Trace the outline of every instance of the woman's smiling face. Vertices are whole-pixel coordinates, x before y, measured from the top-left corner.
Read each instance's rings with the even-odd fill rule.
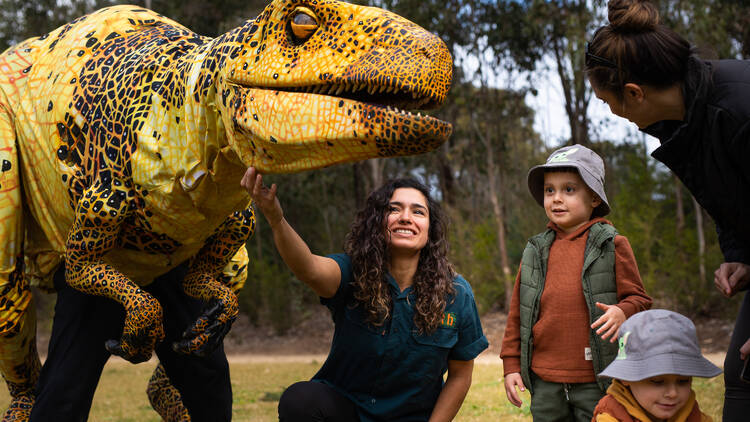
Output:
[[[389,203],[386,219],[386,228],[388,235],[388,242],[392,251],[400,250],[418,252],[427,244],[429,233],[429,210],[426,197],[418,190],[413,188],[399,188],[394,191]]]

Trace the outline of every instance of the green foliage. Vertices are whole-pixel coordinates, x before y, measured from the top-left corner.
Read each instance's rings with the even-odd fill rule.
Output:
[[[171,18],[199,34],[211,37],[215,37],[241,24],[248,19],[254,19],[269,2],[265,0],[214,0],[210,1],[200,0],[151,0],[151,9]],[[121,0],[120,3],[129,3],[125,0]]]
[[[698,47],[700,56],[710,59],[727,58],[750,54],[750,32],[748,28],[750,21],[750,2],[733,0],[662,0],[656,3],[659,5],[663,23],[687,39]]]
[[[618,145],[603,144],[609,176],[607,182],[612,213],[609,217],[621,233],[628,238],[633,248],[646,289],[650,294],[658,299],[657,304],[694,316],[714,313],[723,306],[724,298],[713,286],[713,271],[722,261],[713,224],[708,216],[703,216],[706,248],[704,265],[705,275],[701,280],[697,227],[695,223],[697,212],[705,214],[700,208],[696,209],[689,193],[663,166],[658,166],[647,156],[643,145],[622,143]],[[680,190],[683,199],[684,223],[683,228],[678,228],[676,189]]]
[[[501,268],[497,265],[487,265],[497,261],[497,237],[494,223],[488,218],[483,221],[471,225],[465,224],[455,224],[451,225],[450,241],[451,245],[451,260],[457,271],[471,284],[480,312],[488,310],[499,304],[503,303],[504,292]]]
[[[92,11],[94,3],[87,0],[71,0],[67,2],[60,2],[56,0],[40,0],[36,1],[16,0],[0,0],[0,51],[4,50],[9,47],[28,38],[44,34],[79,16]]]
[[[240,305],[240,310],[245,313],[253,324],[264,322],[269,323],[277,334],[284,334],[305,316],[305,309],[314,298],[314,294],[298,280],[291,273],[287,267],[280,263],[280,257],[264,257],[260,259],[254,259],[252,255],[248,267],[248,279],[238,298]]]

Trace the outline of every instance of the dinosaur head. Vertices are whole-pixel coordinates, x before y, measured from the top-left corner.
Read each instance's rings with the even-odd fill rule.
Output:
[[[255,21],[249,21],[234,34],[234,44],[239,47],[230,54],[219,76],[217,105],[221,110],[230,143],[245,165],[253,165],[265,173],[293,172],[371,158],[410,155],[431,151],[448,139],[451,132],[451,124],[415,111],[438,107],[445,99],[452,79],[452,60],[448,49],[440,39],[413,23],[388,11],[331,0],[275,0]]]

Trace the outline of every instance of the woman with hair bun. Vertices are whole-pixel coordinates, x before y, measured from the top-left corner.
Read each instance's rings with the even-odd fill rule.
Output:
[[[241,181],[271,226],[276,247],[287,265],[298,278],[312,288],[331,311],[335,326],[331,350],[323,366],[311,380],[292,384],[281,396],[278,409],[280,422],[329,421],[450,421],[455,417],[471,384],[474,357],[489,346],[483,334],[471,287],[461,276],[455,273],[447,258],[446,220],[438,203],[432,199],[426,185],[412,179],[396,179],[373,191],[356,217],[345,240],[344,253],[325,256],[315,255],[286,221],[276,195],[276,185],[264,187],[261,175],[251,166]]]
[[[661,145],[651,155],[669,167],[680,179],[715,221],[725,262],[715,271],[714,284],[727,298],[747,289],[750,282],[750,152],[750,61],[740,60],[705,61],[696,57],[690,43],[676,33],[660,24],[658,11],[652,2],[635,0],[610,0],[609,5],[609,24],[598,29],[587,46],[585,67],[588,78],[597,97],[609,105],[611,112],[636,124],[640,130],[659,139]],[[750,412],[750,384],[740,380],[743,364],[750,354],[750,296],[746,293],[737,319],[724,366],[725,388],[724,421],[745,420]]]

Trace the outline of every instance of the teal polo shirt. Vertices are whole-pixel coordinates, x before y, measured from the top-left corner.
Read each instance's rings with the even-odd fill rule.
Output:
[[[433,333],[420,335],[414,321],[414,292],[410,286],[402,292],[391,275],[387,276],[393,304],[392,318],[382,326],[375,327],[366,323],[362,307],[356,305],[353,295],[353,278],[351,258],[344,254],[329,255],[338,263],[341,271],[341,283],[335,295],[331,299],[321,298],[321,302],[330,309],[335,326],[331,349],[325,363],[312,380],[327,384],[356,403],[361,422],[376,421],[427,421],[441,391],[449,360],[472,360],[489,345],[483,333],[471,287],[459,274],[453,280],[456,294],[448,299],[442,324]]]

